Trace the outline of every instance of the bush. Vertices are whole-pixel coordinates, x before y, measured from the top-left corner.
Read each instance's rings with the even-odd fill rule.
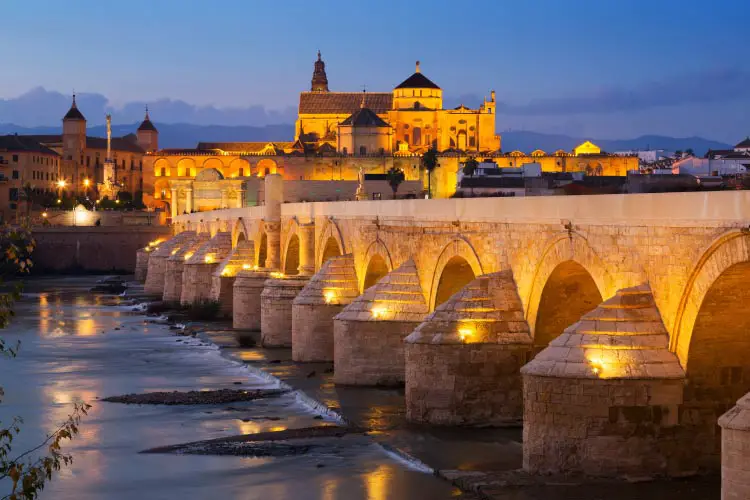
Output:
[[[219,313],[221,304],[216,300],[202,300],[190,304],[186,309],[187,318],[194,321],[207,321],[216,319]]]

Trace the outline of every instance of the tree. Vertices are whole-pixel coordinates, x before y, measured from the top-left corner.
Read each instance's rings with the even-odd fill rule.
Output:
[[[0,423],[0,484],[10,484],[10,491],[0,498],[10,500],[31,500],[36,499],[48,480],[52,478],[53,473],[72,462],[72,457],[62,452],[61,445],[64,440],[72,439],[78,432],[78,426],[83,415],[86,415],[90,406],[84,403],[76,403],[72,412],[64,422],[41,442],[38,446],[12,456],[12,442],[20,432],[22,419],[16,416],[7,427]],[[5,277],[28,272],[32,266],[31,255],[36,245],[29,229],[25,227],[18,228],[5,225],[0,227],[0,254],[3,258],[0,264],[0,284]],[[9,290],[0,290],[0,328],[5,328],[13,315],[13,304],[20,296],[21,286],[18,284]],[[17,355],[20,344],[10,346],[0,337],[0,357],[12,358]],[[0,399],[4,393],[0,386]]]
[[[685,152],[687,156],[694,156],[694,150],[691,148],[687,148]]]
[[[470,177],[468,178],[473,179],[473,175],[474,175],[479,164],[475,157],[470,156],[464,163],[463,171],[464,175]],[[471,193],[473,197],[473,184],[471,189]]]
[[[405,176],[404,171],[394,166],[387,171],[386,176],[388,182],[393,192],[393,199],[395,199],[397,191],[399,186],[405,180]]]
[[[26,212],[27,219],[30,218],[32,207],[35,199],[35,195],[36,195],[34,186],[27,182],[22,187],[22,193],[24,198],[26,202]]]
[[[439,167],[438,156],[438,151],[433,145],[429,150],[424,153],[421,160],[423,166],[427,172],[428,178],[428,198],[431,198],[432,195],[431,190],[431,175],[434,170]]]

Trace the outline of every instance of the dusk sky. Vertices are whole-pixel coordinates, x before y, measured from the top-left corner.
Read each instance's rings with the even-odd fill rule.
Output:
[[[387,91],[414,72],[414,61],[420,59],[423,72],[444,89],[446,105],[462,102],[475,107],[492,88],[498,92],[498,131],[511,129],[623,138],[652,133],[680,136],[697,135],[733,143],[750,133],[750,73],[748,62],[750,3],[746,0],[497,0],[454,2],[412,0],[368,2],[339,1],[156,0],[3,1],[3,27],[0,34],[6,72],[0,84],[0,123],[50,126],[47,110],[32,109],[37,99],[16,99],[37,86],[69,96],[73,88],[80,94],[102,94],[101,102],[116,113],[130,103],[129,113],[121,112],[121,122],[150,102],[156,122],[186,121],[160,99],[182,100],[190,106],[228,108],[226,124],[293,121],[299,92],[308,89],[316,50],[322,50],[331,90],[352,91],[360,90]],[[242,114],[255,105],[276,112],[262,118]],[[209,119],[220,122],[225,111],[219,110]],[[92,115],[92,124],[103,121]]]

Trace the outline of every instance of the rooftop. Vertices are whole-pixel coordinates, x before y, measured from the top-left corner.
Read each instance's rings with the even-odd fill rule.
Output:
[[[50,155],[59,156],[55,151],[45,146],[31,136],[15,135],[8,135],[0,136],[0,151],[15,152],[30,152]]]

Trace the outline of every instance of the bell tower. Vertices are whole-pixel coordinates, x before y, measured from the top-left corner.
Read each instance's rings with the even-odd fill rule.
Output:
[[[77,107],[76,98],[75,94],[73,94],[71,107],[63,119],[63,154],[64,160],[71,160],[77,163],[81,163],[86,144],[86,120],[84,116]]]
[[[318,51],[317,56],[318,56],[317,60],[314,64],[314,70],[312,78],[311,87],[311,91],[324,92],[329,92],[327,76],[325,70],[325,64],[322,60],[320,51]]]
[[[149,116],[148,107],[146,107],[145,118],[136,131],[138,145],[146,152],[152,152],[158,150],[158,131],[155,126],[151,121]]]

